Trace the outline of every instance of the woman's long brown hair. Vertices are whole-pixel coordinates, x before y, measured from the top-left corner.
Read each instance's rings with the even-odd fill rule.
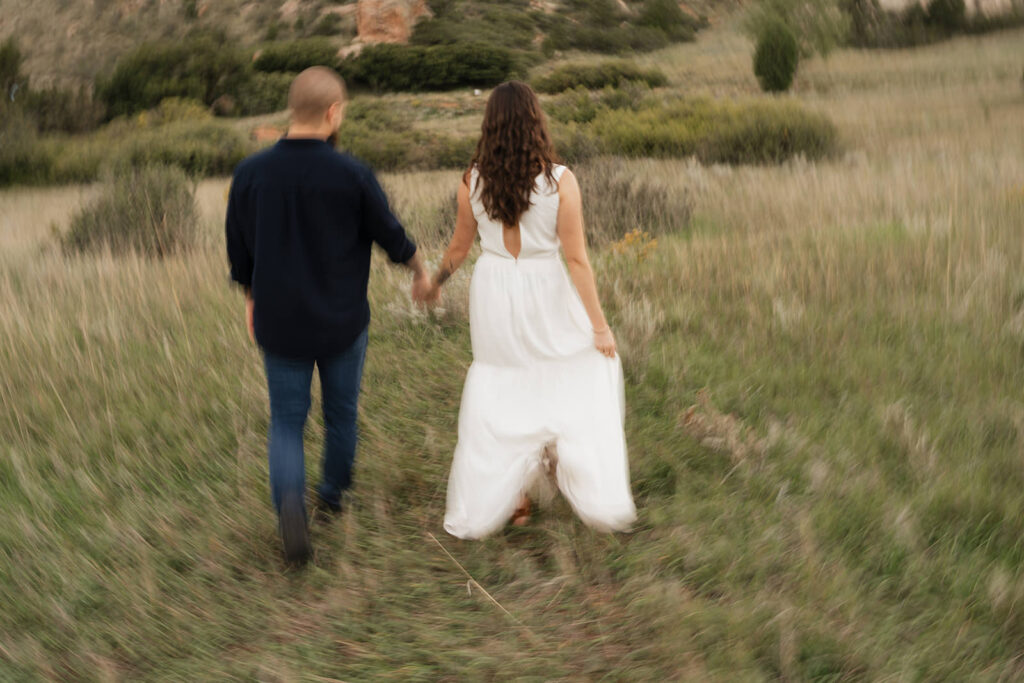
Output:
[[[553,183],[553,167],[558,161],[538,98],[528,85],[519,81],[509,81],[495,88],[487,102],[479,141],[469,169],[476,167],[479,174],[477,185],[483,206],[489,217],[507,226],[517,226],[520,218],[530,206],[530,199],[537,177],[542,173]]]

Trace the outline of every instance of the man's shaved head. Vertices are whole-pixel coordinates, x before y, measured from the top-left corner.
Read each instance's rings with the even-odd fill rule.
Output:
[[[320,122],[328,110],[333,104],[346,102],[346,90],[344,80],[332,69],[320,66],[314,66],[303,71],[295,78],[290,87],[288,101],[294,122],[302,124],[315,124]]]

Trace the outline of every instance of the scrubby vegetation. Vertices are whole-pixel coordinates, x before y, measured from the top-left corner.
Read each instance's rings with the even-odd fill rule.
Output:
[[[579,87],[590,89],[598,89],[608,86],[617,87],[629,81],[645,83],[652,87],[664,86],[667,82],[665,74],[656,68],[644,69],[632,62],[624,60],[602,61],[596,64],[567,64],[560,66],[552,71],[534,79],[532,85],[540,93],[558,93]]]
[[[841,5],[850,18],[849,43],[857,47],[884,48],[912,47],[937,42],[958,34],[983,33],[1015,26],[1024,25],[1024,5],[1014,2],[997,15],[989,16],[980,11],[968,18],[964,0],[931,0],[924,4],[912,4],[902,11],[884,11],[877,0],[842,0]]]
[[[197,102],[171,98],[153,110],[117,120],[88,136],[38,136],[33,122],[19,107],[0,107],[0,140],[11,139],[11,145],[0,145],[0,184],[44,184],[95,181],[106,171],[154,163],[174,165],[198,176],[229,174],[237,163],[254,150],[252,144],[236,129],[214,119],[207,109]]]
[[[183,41],[170,41],[144,44],[119,60],[112,74],[98,79],[96,89],[98,98],[105,102],[111,117],[133,113],[153,107],[168,97],[190,98],[211,106],[220,97],[236,97],[244,91],[250,79],[251,69],[248,58],[228,41],[225,35],[202,34]]]
[[[511,52],[507,49],[486,44],[464,42],[451,45],[426,46],[385,44],[369,46],[357,56],[341,63],[339,69],[346,79],[354,83],[366,85],[376,91],[404,91],[449,90],[459,87],[487,87],[499,84],[513,73],[515,62]]]
[[[62,239],[63,248],[70,253],[93,253],[106,250],[114,254],[134,253],[152,257],[162,257],[187,250],[194,245],[198,226],[198,215],[192,182],[182,170],[174,166],[146,165],[120,171],[110,180],[102,195],[90,204],[85,206],[72,217],[70,229]]]
[[[799,45],[791,29],[783,21],[777,20],[763,25],[757,40],[753,60],[753,70],[763,91],[771,92],[783,92],[789,89],[797,69],[799,58]]]
[[[768,102],[720,103],[705,99],[687,99],[655,103],[635,111],[630,109],[608,109],[599,113],[587,129],[597,140],[602,153],[632,156],[679,157],[695,156],[705,163],[759,164],[776,163],[798,156],[814,159],[825,158],[835,152],[838,144],[835,126],[824,115],[809,112],[797,104]]]

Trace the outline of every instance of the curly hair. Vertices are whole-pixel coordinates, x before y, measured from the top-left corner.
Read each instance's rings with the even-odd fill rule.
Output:
[[[558,161],[538,98],[529,85],[519,81],[510,81],[497,86],[488,99],[481,129],[481,135],[466,178],[475,166],[479,173],[477,186],[483,206],[488,216],[506,226],[516,226],[531,204],[530,199],[537,177],[543,173],[550,182],[554,182],[552,171]]]

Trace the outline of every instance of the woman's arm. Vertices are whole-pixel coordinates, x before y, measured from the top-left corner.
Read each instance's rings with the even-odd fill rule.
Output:
[[[559,197],[560,201],[557,222],[557,231],[567,263],[571,278],[581,298],[593,328],[595,347],[602,353],[612,359],[616,353],[616,344],[600,304],[594,275],[587,255],[584,233],[581,196],[577,180],[571,171],[565,170],[559,182]]]
[[[433,279],[435,297],[437,291],[461,265],[468,255],[474,243],[477,231],[477,223],[471,207],[470,196],[469,179],[467,175],[463,180],[459,187],[457,196],[458,206],[455,229],[449,245],[444,255],[440,266]]]

